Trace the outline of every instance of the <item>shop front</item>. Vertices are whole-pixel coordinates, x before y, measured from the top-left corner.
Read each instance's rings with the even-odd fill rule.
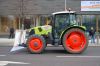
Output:
[[[80,15],[78,15],[79,25],[82,25],[86,27],[88,31],[89,29],[90,31],[91,26],[92,27],[97,31],[95,32],[99,32],[100,34],[100,15],[96,15],[92,14],[94,15],[90,15],[86,14],[88,15],[84,14],[86,15],[82,14]]]
[[[19,23],[20,25],[19,21],[19,17],[15,17],[15,16],[10,15],[8,16],[0,16],[0,33],[3,34],[9,33],[9,29],[12,27],[15,29],[19,29]]]

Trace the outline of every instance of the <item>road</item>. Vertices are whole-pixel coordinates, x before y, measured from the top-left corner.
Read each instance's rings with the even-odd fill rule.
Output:
[[[100,66],[100,47],[88,47],[86,51],[84,53],[80,54],[70,54],[66,52],[63,48],[64,47],[47,47],[44,53],[40,54],[29,54],[26,49],[24,49],[17,51],[11,53],[9,52],[11,48],[9,45],[9,47],[1,46],[0,49],[0,64],[1,64],[0,66],[6,66],[4,65],[9,66]]]

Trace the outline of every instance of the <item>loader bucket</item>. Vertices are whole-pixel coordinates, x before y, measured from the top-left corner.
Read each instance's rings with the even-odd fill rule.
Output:
[[[16,30],[15,34],[15,38],[13,48],[9,51],[12,52],[17,51],[25,48],[26,40],[26,30]]]

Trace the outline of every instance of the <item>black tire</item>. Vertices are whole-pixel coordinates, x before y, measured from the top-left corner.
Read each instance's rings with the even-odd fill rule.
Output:
[[[27,42],[27,48],[29,52],[33,54],[33,53],[36,54],[42,53],[45,49],[46,48],[46,44],[45,40],[42,36],[36,35],[31,35],[27,40],[26,44]],[[39,42],[41,43],[36,42],[38,41],[34,42],[33,43],[34,45],[31,45],[33,44],[29,42],[32,42],[33,39],[34,41],[37,40],[37,39],[41,40]],[[39,47],[40,43],[42,45],[38,50],[35,50],[36,47]],[[35,46],[35,45],[36,44],[35,43],[39,45]],[[31,48],[34,47],[35,47],[35,48]]]
[[[65,34],[63,35],[63,39],[62,39],[63,46],[67,52],[69,52],[69,53],[75,53],[76,55],[77,53],[82,53],[87,47],[88,46],[88,40],[86,35],[85,32],[79,28],[73,28],[68,30],[68,31],[65,32]],[[86,39],[84,40],[85,41],[80,44],[80,46],[81,48],[79,48],[79,50],[75,50],[71,47],[71,48],[69,48],[70,46],[70,43],[68,47],[68,43],[66,43],[69,40],[65,38],[69,38],[70,37],[72,32],[76,32],[76,34],[78,35],[77,33],[79,32],[79,34],[80,34],[79,37],[80,35],[83,35],[84,38]],[[73,42],[78,42],[73,40],[73,42],[68,42],[71,43],[71,44],[74,46],[74,44],[72,44]],[[72,39],[70,39],[72,41]],[[81,38],[82,41],[83,41]],[[81,37],[82,38],[82,37]],[[77,39],[76,39],[77,40]],[[79,42],[79,41],[78,41]],[[81,46],[82,46],[82,47]],[[71,49],[72,48],[72,49]]]

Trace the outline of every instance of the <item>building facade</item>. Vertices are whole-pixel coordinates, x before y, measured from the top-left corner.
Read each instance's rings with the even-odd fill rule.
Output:
[[[21,29],[24,24],[24,28],[27,28],[25,29],[32,27],[40,25],[42,25],[46,24],[47,21],[49,21],[48,17],[49,17],[51,13],[59,11],[64,11],[65,9],[65,0],[0,0],[0,33],[7,32],[7,29],[11,28],[9,27],[14,27],[16,29]],[[66,7],[67,9],[70,8],[75,11],[76,11],[78,15],[77,16],[77,20],[78,20],[80,25],[85,25],[89,30],[92,27],[94,27],[97,32],[100,32],[100,11],[81,11],[81,1],[88,1],[86,0],[66,0]],[[97,1],[95,0],[88,0],[91,1]]]

